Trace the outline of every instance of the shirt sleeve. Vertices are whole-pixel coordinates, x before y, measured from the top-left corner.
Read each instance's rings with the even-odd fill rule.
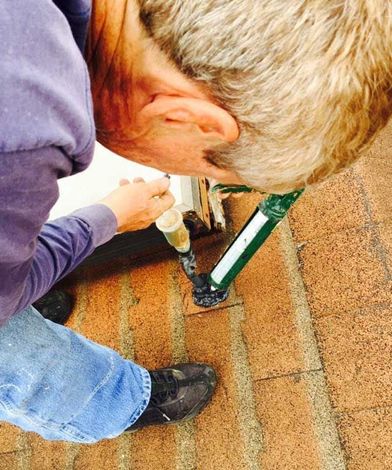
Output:
[[[97,247],[113,237],[117,226],[114,214],[108,207],[98,204],[76,211],[69,216],[46,223],[51,208],[58,198],[57,178],[70,173],[71,163],[62,150],[55,147],[47,147],[36,150],[7,153],[0,153],[0,327],[11,316],[39,298],[49,290],[54,283],[71,271]]]

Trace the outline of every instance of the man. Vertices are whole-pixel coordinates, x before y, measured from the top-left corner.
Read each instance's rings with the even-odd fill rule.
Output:
[[[40,297],[59,279],[80,263],[95,247],[111,238],[115,232],[145,227],[173,203],[165,178],[151,183],[122,181],[122,186],[99,203],[50,224],[43,225],[57,196],[56,179],[84,169],[91,159],[95,137],[91,97],[93,101],[97,140],[125,157],[173,173],[209,176],[224,183],[245,183],[269,192],[284,192],[321,180],[349,164],[390,116],[391,64],[391,5],[380,0],[290,2],[275,0],[252,1],[192,0],[96,0],[91,16],[88,0],[4,0],[0,6],[0,45],[2,80],[0,95],[0,318],[3,325],[0,329],[0,419],[39,433],[45,438],[93,443],[145,425],[184,420],[197,414],[210,399],[215,383],[214,371],[206,365],[179,365],[151,373],[63,327],[44,320],[29,304]],[[81,51],[85,51],[91,83],[85,67]],[[91,29],[85,45],[88,21]]]

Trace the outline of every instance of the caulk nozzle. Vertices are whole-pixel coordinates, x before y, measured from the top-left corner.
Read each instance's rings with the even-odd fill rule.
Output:
[[[163,213],[156,221],[156,225],[159,230],[163,233],[167,240],[175,249],[181,253],[187,253],[190,249],[190,237],[189,233],[184,224],[183,219],[181,212],[173,208]]]

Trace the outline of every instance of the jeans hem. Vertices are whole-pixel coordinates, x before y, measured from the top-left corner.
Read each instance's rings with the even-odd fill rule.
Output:
[[[37,416],[33,416],[18,412],[6,398],[0,401],[0,405],[10,414],[17,416],[22,416],[33,425],[49,431],[57,433],[60,437],[55,440],[61,440],[62,436],[68,442],[71,438],[74,443],[75,442],[88,444],[95,443],[100,439],[95,438],[75,428],[71,423],[63,424],[52,423],[43,420]],[[120,431],[111,434],[101,439],[108,439],[117,437],[120,435],[137,421],[145,410],[150,400],[151,392],[151,379],[149,373],[146,369],[141,368],[139,372],[143,382],[143,390],[144,388],[141,404],[133,413],[127,422],[125,426],[122,426]]]
[[[2,345],[2,352],[0,356],[0,419],[15,425],[29,432],[36,432],[49,441],[68,441],[80,443],[94,443],[100,440],[116,437],[135,422],[145,410],[149,402],[151,393],[151,381],[149,373],[146,369],[123,358],[114,351],[94,343],[64,327],[48,322],[33,308],[29,307],[12,319],[4,329],[0,329],[0,341]],[[65,411],[61,408],[57,411],[57,400],[61,400],[62,389],[61,385],[64,380],[70,380],[69,393],[73,400]],[[53,369],[53,373],[45,373],[51,363],[50,351],[56,351],[56,359],[63,367]],[[85,373],[88,381],[84,384],[80,370]],[[50,390],[45,398],[40,391]],[[75,352],[70,356],[69,351],[72,344]],[[64,351],[64,359],[58,352]],[[45,383],[41,377],[45,377]]]
[[[77,438],[79,443],[94,443],[102,439],[110,439],[115,438],[122,434],[127,429],[135,423],[140,417],[147,407],[151,396],[151,378],[149,372],[145,369],[140,367],[138,371],[142,380],[143,396],[142,394],[141,403],[128,420],[125,426],[122,424],[120,431],[111,434],[99,439],[86,434],[73,427],[71,423],[63,424],[59,430],[60,431],[74,438]]]
[[[151,397],[151,378],[149,372],[145,369],[141,368],[139,372],[143,381],[143,386],[144,390],[141,404],[133,414],[125,428],[122,432],[126,429],[134,424],[140,417],[147,407]]]

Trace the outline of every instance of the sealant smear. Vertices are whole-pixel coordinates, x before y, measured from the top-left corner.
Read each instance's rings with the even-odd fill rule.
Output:
[[[316,435],[321,448],[322,468],[326,470],[346,470],[343,451],[340,444],[339,438],[331,408],[323,371],[313,372],[308,374],[308,380],[306,381],[307,393],[312,405],[312,410],[314,417]]]
[[[185,324],[180,291],[179,287],[178,270],[179,266],[175,262],[171,271],[168,296],[169,314],[170,318],[171,330],[172,354],[173,364],[188,361],[188,356],[186,350]],[[197,470],[197,460],[195,436],[195,425],[193,420],[177,425],[175,430],[176,450],[176,470]]]
[[[17,466],[18,470],[27,470],[31,468],[31,459],[32,451],[31,447],[28,442],[27,433],[21,431],[17,438],[16,445],[17,443]]]
[[[77,311],[73,314],[76,316],[74,330],[80,333],[86,314],[87,305],[88,299],[88,281],[86,280],[87,276],[83,270],[82,277],[78,279],[78,286],[76,290],[77,305],[78,305]],[[66,461],[64,470],[73,470],[75,460],[80,449],[81,445],[74,443],[65,443]]]
[[[245,459],[248,470],[259,470],[261,453],[263,449],[262,432],[260,424],[257,417],[251,373],[249,367],[249,361],[244,339],[243,339],[241,326],[244,319],[244,312],[242,306],[229,308],[231,343],[231,352],[235,378],[237,386],[238,406],[239,423],[243,438],[245,450]]]
[[[362,197],[365,208],[366,214],[368,218],[367,224],[370,229],[372,237],[373,244],[373,248],[377,256],[381,262],[385,273],[385,277],[388,282],[392,279],[392,274],[387,259],[387,255],[385,247],[380,238],[379,229],[377,224],[374,219],[374,215],[369,198],[364,186],[364,178],[352,169],[350,169],[350,173],[358,184]]]
[[[81,332],[83,322],[86,316],[87,305],[88,299],[88,286],[87,275],[83,275],[83,279],[78,279],[78,286],[76,290],[76,296],[78,303],[78,307],[77,312],[73,314],[76,316],[74,329],[78,332]]]
[[[324,470],[342,470],[346,468],[343,454],[336,425],[333,416],[333,411],[329,398],[323,369],[314,373],[310,370],[322,368],[319,352],[312,324],[311,316],[306,297],[305,289],[299,269],[298,260],[291,231],[288,220],[286,218],[282,223],[280,233],[280,243],[285,264],[287,268],[292,301],[299,335],[301,343],[305,367],[308,373],[306,383],[307,394],[310,400],[315,434],[317,438],[319,455]]]
[[[313,329],[311,316],[308,305],[302,278],[299,272],[297,255],[291,233],[288,221],[284,219],[281,224],[280,233],[280,245],[283,256],[283,260],[287,270],[291,301],[295,312],[295,317],[297,330],[301,339],[301,344],[305,369],[306,371],[318,369],[322,368],[317,345]]]
[[[119,281],[120,285],[120,298],[119,307],[120,329],[119,333],[120,337],[120,352],[122,356],[129,360],[134,360],[134,345],[132,332],[129,325],[129,309],[137,304],[137,301],[133,293],[129,272],[125,272],[121,274]]]
[[[120,290],[119,313],[119,326],[120,348],[120,354],[125,358],[129,360],[134,360],[134,345],[132,332],[129,325],[129,309],[137,303],[133,291],[129,272],[126,271],[121,274],[119,278]],[[119,470],[130,470],[132,467],[131,463],[132,443],[132,434],[122,434],[118,439],[118,446],[117,451],[119,466]]]

